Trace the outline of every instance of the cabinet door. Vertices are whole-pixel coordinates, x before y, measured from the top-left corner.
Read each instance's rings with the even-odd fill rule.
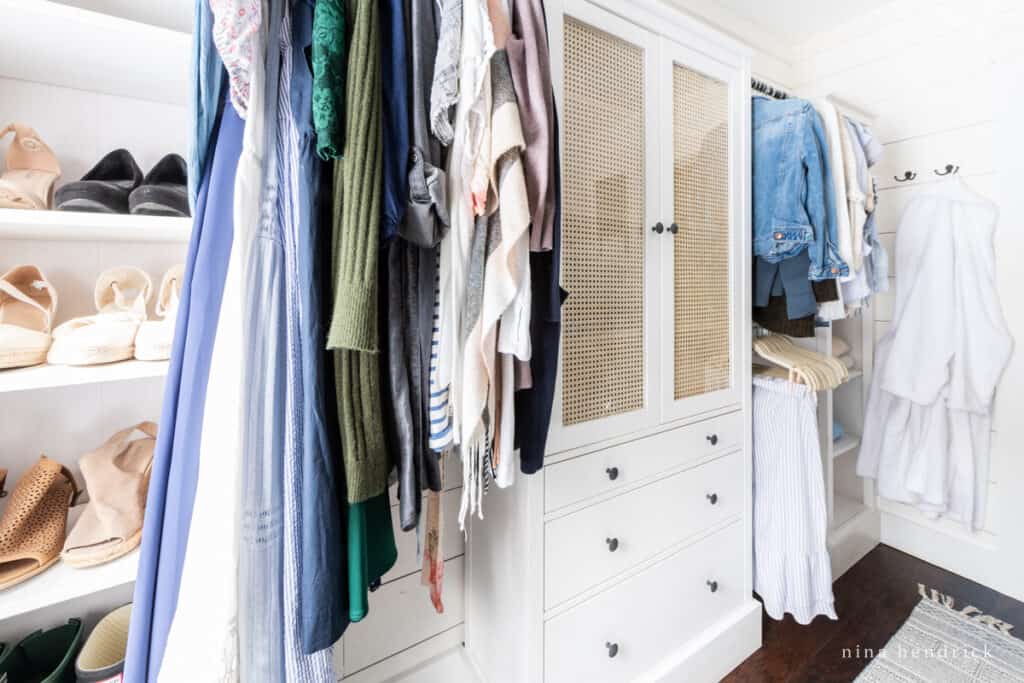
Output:
[[[589,3],[570,0],[552,23],[555,86],[561,114],[563,199],[561,282],[570,295],[563,307],[560,375],[549,442],[549,453],[649,427],[659,420],[660,392],[653,373],[658,292],[654,285],[658,264],[652,248],[658,203],[656,136],[657,132],[656,35]]]
[[[661,112],[661,158],[660,177],[663,218],[668,228],[658,241],[665,294],[661,309],[661,343],[658,351],[665,378],[662,387],[666,420],[689,416],[739,403],[740,309],[744,279],[740,271],[744,207],[743,163],[747,133],[743,123],[745,112],[739,81],[743,72],[663,38],[658,89],[664,94]]]

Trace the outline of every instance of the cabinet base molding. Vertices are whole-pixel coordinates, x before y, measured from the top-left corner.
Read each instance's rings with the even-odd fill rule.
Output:
[[[839,528],[829,532],[828,547],[831,560],[833,582],[837,580],[849,569],[878,545],[881,525],[879,511],[874,508],[865,508],[848,522]]]
[[[751,599],[679,650],[665,658],[646,674],[636,679],[643,683],[702,683],[706,681],[712,683],[719,681],[734,668],[762,646],[762,609],[760,603]]]

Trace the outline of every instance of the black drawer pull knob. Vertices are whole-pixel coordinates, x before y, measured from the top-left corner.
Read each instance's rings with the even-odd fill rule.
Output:
[[[718,438],[717,434],[712,434],[706,437],[706,438],[710,443],[713,446],[717,445],[718,442]]]
[[[607,475],[609,479],[613,481],[617,479],[619,475],[619,471],[617,467],[610,467],[605,470]]]
[[[606,646],[608,653],[608,658],[614,658],[618,654],[619,648],[617,643],[606,642]]]
[[[665,229],[664,225],[660,222],[658,222],[652,227],[652,231],[658,234],[662,234]]]
[[[619,540],[616,538],[606,538],[606,542],[608,546],[609,551],[614,552],[618,549],[619,545]]]
[[[706,494],[706,497],[712,506],[713,505],[717,504],[718,501],[718,497],[716,493],[712,493],[710,494]]]
[[[716,592],[718,589],[718,585],[717,581],[709,580],[706,583],[712,593]]]
[[[673,235],[678,233],[679,229],[678,225],[676,223],[672,223],[667,229],[669,232],[673,234]]]

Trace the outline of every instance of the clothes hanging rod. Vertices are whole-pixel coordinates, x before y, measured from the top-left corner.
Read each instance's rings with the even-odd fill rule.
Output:
[[[751,78],[751,89],[775,99],[787,99],[791,97],[787,92],[765,81],[755,78]]]

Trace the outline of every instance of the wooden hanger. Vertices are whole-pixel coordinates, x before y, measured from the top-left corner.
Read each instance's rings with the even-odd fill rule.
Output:
[[[790,381],[801,383],[806,385],[816,392],[836,388],[848,379],[849,373],[845,365],[836,359],[802,347],[796,344],[790,338],[780,335],[770,335],[753,340],[753,348],[758,356],[781,367],[755,370],[756,374],[780,377],[784,376]]]

